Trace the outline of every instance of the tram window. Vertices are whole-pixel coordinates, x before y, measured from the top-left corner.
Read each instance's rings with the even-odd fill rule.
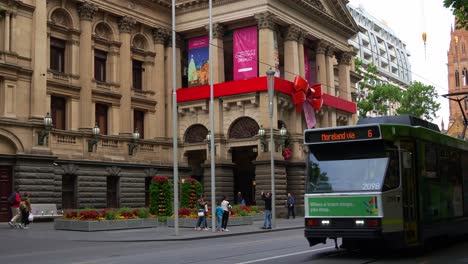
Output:
[[[412,153],[410,152],[403,152],[402,155],[403,168],[406,169],[408,169],[412,168]]]
[[[438,155],[437,154],[437,149],[435,145],[427,143],[427,144],[423,145],[425,146],[425,170],[426,172],[424,176],[428,178],[436,178],[438,177],[437,166]]]
[[[400,186],[399,167],[398,157],[397,152],[391,152],[387,154],[389,155],[389,161],[388,163],[386,175],[384,180],[383,191],[387,191],[388,190],[397,188]]]

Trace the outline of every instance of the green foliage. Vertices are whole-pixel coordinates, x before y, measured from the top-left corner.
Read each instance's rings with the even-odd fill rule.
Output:
[[[196,180],[192,178],[186,178],[188,179],[184,179],[184,181],[181,186],[181,208],[197,208],[198,206],[197,201],[199,197],[203,192],[203,189],[201,183]]]
[[[359,83],[359,95],[357,99],[357,103],[359,118],[364,118],[373,113],[386,116],[392,106],[400,106],[396,111],[397,114],[410,114],[431,121],[433,117],[440,108],[440,104],[436,102],[437,94],[434,87],[425,85],[419,82],[412,83],[405,91],[394,85],[386,83],[381,83],[377,77],[377,69],[373,64],[365,65],[359,58],[355,59],[356,70],[363,78]]]
[[[107,210],[105,213],[105,219],[108,220],[113,220],[117,219],[120,216],[116,211],[112,210]]]
[[[138,208],[140,209],[135,209],[135,215],[139,218],[149,218],[150,216],[149,209],[147,208]]]
[[[255,213],[259,213],[260,211],[258,207],[259,206],[251,206],[251,211]]]
[[[437,111],[440,109],[440,104],[435,101],[438,95],[434,86],[429,86],[419,82],[415,82],[410,85],[405,93],[403,93],[400,103],[401,105],[399,109],[397,109],[397,114],[409,114],[426,119],[426,120],[431,121],[433,116],[436,116]]]
[[[159,216],[158,218],[158,222],[167,222],[167,216]]]
[[[453,13],[455,16],[457,20],[457,26],[456,24],[457,29],[464,29],[468,30],[468,0],[444,0],[444,7],[449,8],[451,8]]]
[[[153,177],[153,181],[151,182],[150,189],[150,206],[149,211],[151,214],[155,214],[159,216],[168,216],[172,215],[172,192],[173,188],[172,186],[172,182],[167,179],[167,177]]]

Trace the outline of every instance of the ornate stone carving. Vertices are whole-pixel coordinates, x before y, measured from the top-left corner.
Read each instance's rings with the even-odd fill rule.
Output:
[[[138,49],[145,50],[146,48],[146,40],[143,36],[139,34],[140,35],[136,35],[133,40],[133,47]]]
[[[182,48],[184,43],[183,35],[182,37],[181,35],[176,33],[176,48]],[[168,39],[167,46],[172,46],[172,33],[168,35]]]
[[[153,38],[154,44],[165,44],[168,38],[168,32],[171,32],[167,29],[161,28],[157,28],[153,29]]]
[[[325,11],[325,8],[320,0],[309,0],[310,3],[315,7],[323,11]]]
[[[222,39],[224,35],[224,28],[222,24],[218,23],[214,23],[213,26],[213,39]],[[209,35],[209,25],[208,25],[204,27],[208,32]]]
[[[353,54],[349,52],[343,52],[339,54],[337,54],[339,62],[339,64],[343,64],[350,65],[351,63],[352,57],[353,59]]]
[[[328,43],[324,41],[320,41],[318,42],[317,43],[316,50],[316,54],[325,54],[327,50],[328,44]]]
[[[300,32],[298,39],[298,43],[300,44],[304,44],[305,39],[308,33],[307,32],[307,31],[301,29]]]
[[[259,126],[257,122],[253,119],[249,117],[242,117],[234,121],[234,122],[229,130],[229,138],[248,138],[256,136],[258,134]]]
[[[77,171],[79,170],[79,167],[74,164],[70,164],[70,163],[61,166],[63,170],[63,175],[77,175]]]
[[[104,23],[100,23],[96,26],[95,31],[95,33],[97,37],[109,40],[111,35],[111,32],[108,26]]]
[[[70,24],[69,22],[68,15],[65,11],[61,9],[58,9],[54,11],[51,17],[52,22],[57,25],[60,25],[66,27],[70,27],[71,22]]]
[[[125,16],[120,19],[118,23],[120,32],[123,33],[131,33],[135,26],[136,22],[136,20],[135,19],[131,17]]]
[[[78,12],[80,16],[80,19],[84,20],[88,20],[92,21],[95,13],[96,12],[98,11],[98,7],[95,5],[89,2],[83,2],[78,8]]]
[[[335,54],[336,49],[333,45],[329,45],[326,52],[326,56],[331,57],[333,57]]]
[[[253,17],[257,20],[259,30],[260,29],[269,29],[273,30],[275,29],[275,25],[274,21],[275,19],[274,15],[269,12],[265,12],[263,13],[257,14]]]
[[[113,167],[107,167],[106,170],[107,171],[109,176],[119,176],[120,172],[121,172],[121,168],[116,166],[111,166]]]
[[[301,30],[298,26],[294,25],[289,25],[286,34],[285,41],[298,41],[299,38],[301,34]]]
[[[206,135],[208,134],[208,130],[205,126],[197,124],[190,127],[188,129],[185,136],[185,143],[197,143],[204,142],[206,139]]]

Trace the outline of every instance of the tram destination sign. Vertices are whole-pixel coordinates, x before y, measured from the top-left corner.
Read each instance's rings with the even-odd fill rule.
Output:
[[[336,142],[361,141],[366,140],[370,140],[381,139],[381,134],[379,125],[367,125],[365,126],[356,126],[350,127],[317,129],[305,130],[304,141],[305,144],[312,144]]]

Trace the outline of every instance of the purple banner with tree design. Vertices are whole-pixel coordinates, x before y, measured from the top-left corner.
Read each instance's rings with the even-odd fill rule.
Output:
[[[188,47],[189,51],[188,52],[188,86],[190,87],[204,85],[209,85],[209,36],[203,36],[190,39]]]
[[[251,27],[235,30],[233,34],[233,52],[234,80],[242,80],[257,77],[258,67],[258,41],[257,26]]]

